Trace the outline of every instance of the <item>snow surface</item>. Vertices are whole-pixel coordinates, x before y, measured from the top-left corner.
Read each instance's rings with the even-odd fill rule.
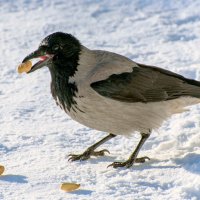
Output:
[[[101,200],[108,199],[146,200],[163,199],[177,200],[189,199],[196,200],[200,199],[200,105],[193,106],[189,112],[174,116],[166,122],[158,131],[154,131],[144,146],[140,154],[151,157],[151,161],[128,169],[119,169],[107,168],[107,165],[114,161],[125,160],[133,150],[140,138],[138,133],[131,138],[117,137],[106,143],[102,148],[108,148],[112,154],[105,157],[92,159],[84,162],[68,162],[66,154],[82,152],[87,147],[107,134],[83,126],[70,119],[55,103],[50,94],[50,75],[47,69],[43,69],[29,75],[17,75],[16,67],[28,53],[36,49],[41,40],[50,33],[60,31],[71,33],[78,37],[83,44],[92,49],[102,49],[116,52],[124,55],[138,62],[160,66],[194,79],[200,79],[200,0],[181,0],[177,1],[171,0],[117,0],[113,1],[101,0],[51,0],[0,0],[0,29],[1,33],[0,42],[0,96],[1,100],[0,109],[0,164],[6,167],[5,175],[0,177],[0,199],[7,200],[40,199],[45,200],[78,199],[97,199]],[[61,182],[76,182],[81,184],[80,190],[70,193],[65,193],[59,189]]]

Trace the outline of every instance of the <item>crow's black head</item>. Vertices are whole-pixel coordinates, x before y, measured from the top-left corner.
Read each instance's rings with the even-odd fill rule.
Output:
[[[70,71],[76,70],[73,67],[77,67],[78,63],[78,59],[81,48],[81,44],[80,43],[75,37],[70,34],[60,32],[56,32],[44,38],[40,44],[38,49],[30,54],[26,57],[24,58],[23,62],[25,62],[28,60],[35,58],[39,58],[41,60],[35,64],[28,73],[32,72],[44,66],[48,66],[50,68],[52,67],[58,70],[67,70],[70,76]]]

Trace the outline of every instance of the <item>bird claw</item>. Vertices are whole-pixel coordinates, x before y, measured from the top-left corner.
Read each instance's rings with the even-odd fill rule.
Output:
[[[91,157],[89,155],[85,155],[84,153],[82,154],[70,154],[69,157],[68,161],[73,161],[80,160],[81,161],[89,159]]]
[[[124,167],[128,164],[125,162],[113,162],[113,163],[107,166],[107,168],[110,167],[116,168],[120,167]]]
[[[143,163],[147,161],[145,160],[150,160],[150,158],[146,156],[145,157],[137,158],[136,157],[135,163]]]
[[[113,162],[112,164],[108,165],[107,169],[109,167],[117,168],[122,167],[130,168],[134,163],[143,163],[147,160],[150,160],[150,158],[145,156],[146,157],[137,158],[133,160],[130,159],[124,162]]]
[[[87,150],[82,154],[70,154],[69,157],[68,161],[74,161],[79,160],[81,161],[89,159],[91,156],[104,156],[106,152],[107,153],[110,154],[110,152],[106,149],[104,149],[100,151]]]
[[[106,152],[107,153],[110,154],[110,152],[106,149],[104,149],[100,151],[94,151],[90,154],[93,156],[104,156]]]

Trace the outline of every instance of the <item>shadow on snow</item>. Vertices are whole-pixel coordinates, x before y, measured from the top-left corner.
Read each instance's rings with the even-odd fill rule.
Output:
[[[27,178],[26,176],[20,175],[15,175],[9,174],[11,175],[4,175],[0,176],[0,181],[5,181],[13,183],[28,183]]]

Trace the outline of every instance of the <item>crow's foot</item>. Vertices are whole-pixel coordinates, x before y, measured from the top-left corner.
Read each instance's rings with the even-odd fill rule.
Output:
[[[130,159],[126,160],[128,161],[122,162],[114,162],[107,167],[111,167],[116,168],[120,167],[124,167],[129,168],[135,163],[143,163],[147,160],[151,160],[150,159],[149,157],[140,157],[142,158]]]
[[[87,149],[84,153],[80,154],[70,154],[69,157],[68,161],[74,161],[79,160],[81,161],[89,159],[91,156],[104,156],[106,152],[107,153],[111,153],[106,149],[104,149],[100,151],[96,151],[89,149]]]

